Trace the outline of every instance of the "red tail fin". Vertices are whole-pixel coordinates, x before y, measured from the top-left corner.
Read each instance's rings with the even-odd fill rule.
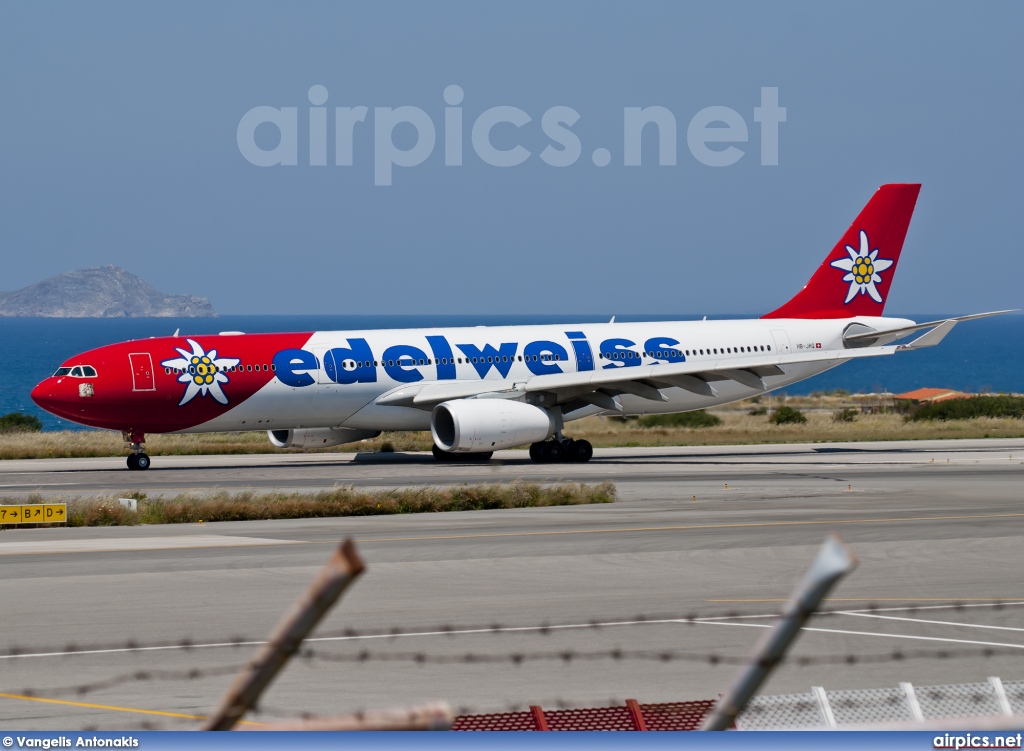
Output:
[[[802,290],[787,303],[761,318],[794,318],[806,319],[881,316],[921,185],[917,184],[891,184],[880,187]]]

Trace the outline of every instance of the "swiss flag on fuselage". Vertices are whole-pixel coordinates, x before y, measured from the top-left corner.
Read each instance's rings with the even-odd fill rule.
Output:
[[[881,316],[920,189],[920,184],[890,184],[880,187],[802,290],[787,303],[761,318],[790,318],[811,319],[843,318],[857,316]]]

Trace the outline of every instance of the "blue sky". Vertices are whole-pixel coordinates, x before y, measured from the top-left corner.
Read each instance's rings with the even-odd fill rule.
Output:
[[[1020,212],[1024,202],[1024,150],[1018,130],[1024,119],[1024,4],[1004,2],[977,4],[654,3],[622,4],[569,3],[173,4],[8,2],[0,6],[0,233],[1,289],[16,289],[65,270],[105,264],[121,265],[167,292],[205,294],[221,313],[760,313],[774,308],[798,290],[879,184],[922,181],[924,186],[892,292],[888,311],[970,311],[1022,306]],[[376,108],[419,107],[433,123],[437,144],[420,165],[394,168],[391,186],[375,185]],[[238,122],[256,106],[297,107],[297,165],[258,167],[238,147]],[[724,168],[704,165],[688,148],[687,126],[699,112],[714,105],[738,112],[749,133],[738,162]],[[677,120],[676,164],[661,166],[654,126],[644,131],[641,166],[624,166],[624,109],[665,107]],[[525,148],[531,155],[516,167],[485,164],[472,147],[471,126],[486,109],[516,106],[532,119],[524,125],[498,124],[490,133],[495,149]],[[568,167],[552,167],[539,156],[549,142],[541,118],[552,107],[572,107],[582,155]],[[759,124],[753,120],[763,87],[776,87],[787,120],[779,125],[778,166],[762,165]],[[309,165],[309,88],[326,87],[329,143],[327,166]],[[445,87],[462,87],[463,165],[445,166]],[[352,134],[352,166],[335,166],[334,107],[368,107]],[[409,149],[417,138],[412,125],[402,123],[390,133],[396,148]],[[253,137],[262,149],[274,148],[278,131],[262,124]],[[595,166],[592,152],[608,149],[609,166]]]

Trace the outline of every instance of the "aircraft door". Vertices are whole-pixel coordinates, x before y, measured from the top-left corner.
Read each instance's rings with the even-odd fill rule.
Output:
[[[777,354],[782,355],[787,355],[792,353],[790,339],[786,330],[776,329],[770,331],[775,344]]]
[[[153,371],[151,353],[130,353],[129,357],[133,380],[133,391],[155,391],[155,381]]]
[[[336,373],[334,357],[331,350],[325,350],[314,353],[320,363],[317,374],[317,380],[318,384],[332,384],[336,382],[330,376]]]

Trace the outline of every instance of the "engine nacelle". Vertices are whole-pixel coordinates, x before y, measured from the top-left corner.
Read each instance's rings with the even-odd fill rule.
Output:
[[[440,404],[434,408],[431,418],[431,430],[434,442],[442,450],[452,452],[484,452],[503,449],[545,440],[555,429],[547,410],[526,403],[497,398],[451,400]]]
[[[349,428],[309,428],[305,429],[267,431],[270,442],[277,448],[294,448],[305,449],[329,447],[375,437],[380,435],[380,431]]]

